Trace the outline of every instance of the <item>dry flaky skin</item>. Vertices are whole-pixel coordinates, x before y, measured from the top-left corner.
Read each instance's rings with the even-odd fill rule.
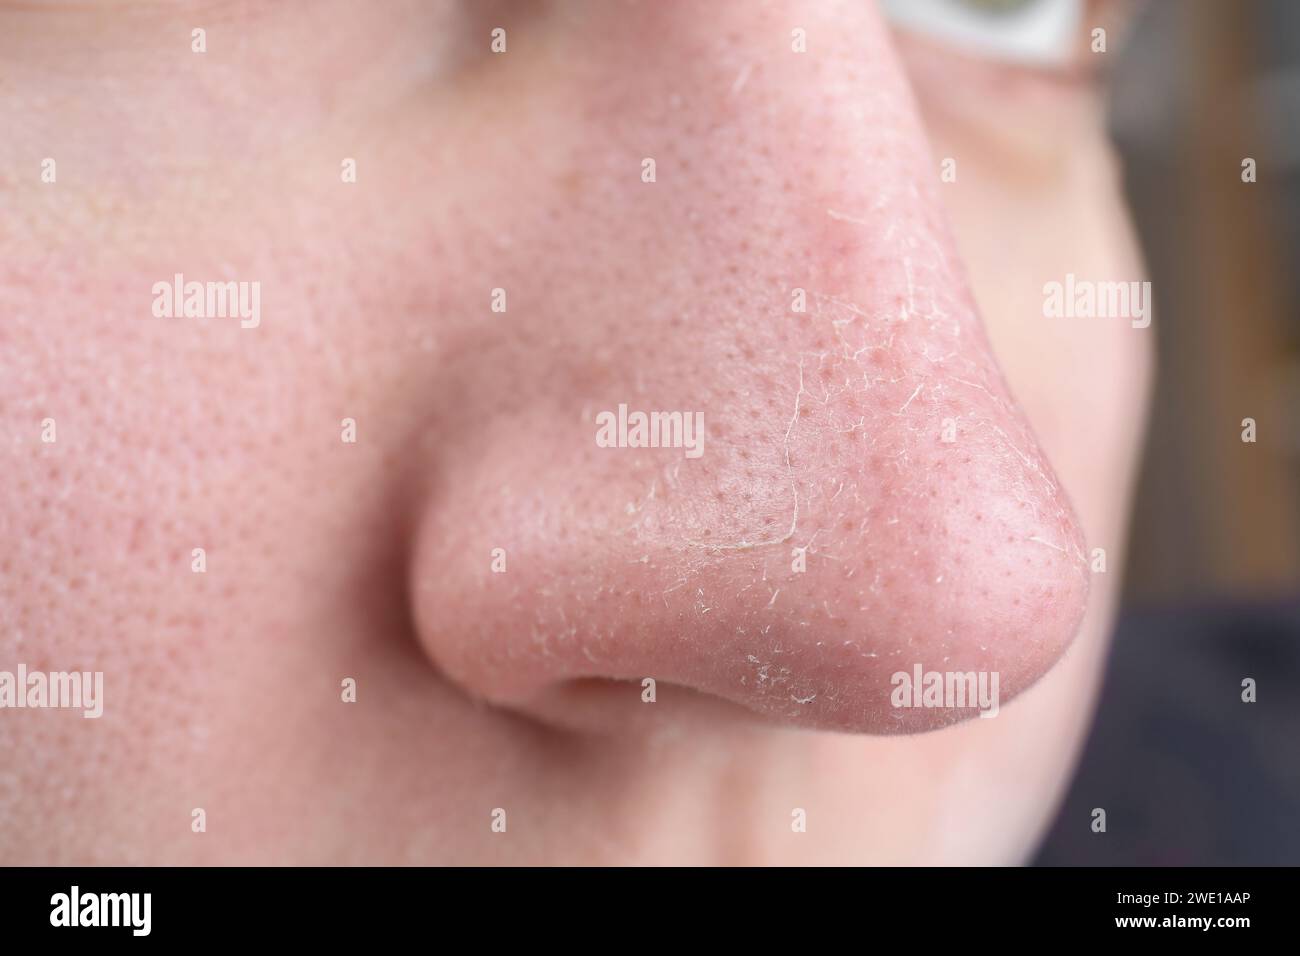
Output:
[[[888,706],[894,670],[997,670],[1004,702],[1050,669],[1079,629],[1089,575],[1071,506],[994,363],[945,222],[930,156],[886,30],[868,5],[721,5],[707,20],[668,3],[506,10],[510,53],[456,58],[439,74],[418,39],[436,27],[442,46],[484,45],[488,29],[455,6],[393,5],[397,37],[321,14],[319,49],[297,45],[292,9],[217,22],[240,36],[195,62],[169,23],[133,19],[128,34],[175,83],[120,80],[105,123],[77,114],[77,82],[46,77],[36,52],[14,57],[14,86],[43,77],[42,94],[9,101],[0,167],[15,213],[0,226],[0,465],[0,666],[105,671],[104,718],[54,711],[0,711],[0,860],[16,863],[365,862],[983,862],[1015,859],[1048,811],[1085,716],[1111,592],[1094,586],[1083,648],[997,717],[910,738],[871,736],[929,729],[967,713]],[[262,282],[262,325],[150,317],[150,288],[174,275]],[[618,406],[705,413],[705,450],[597,448],[595,415]],[[1096,484],[1061,439],[1050,449],[1086,523],[1118,556],[1120,464]],[[57,188],[27,175],[45,154],[60,157]],[[364,97],[331,73],[340,61],[358,61]],[[311,62],[269,71],[260,53],[289,50]],[[1024,362],[1068,378],[1056,350]],[[359,183],[339,184],[342,156],[359,156]],[[790,54],[791,26],[809,30],[810,53]],[[809,810],[808,833],[790,832],[792,807]],[[508,834],[489,830],[494,807],[509,810]],[[339,442],[342,418],[357,419],[357,444]],[[357,679],[357,704],[339,701],[342,678]],[[508,312],[489,311],[491,289],[508,290]],[[43,418],[58,420],[57,443],[39,442]],[[207,573],[190,573],[193,547],[207,549]],[[655,705],[641,703],[642,678],[659,681]],[[642,158],[656,158],[657,182],[640,182]],[[194,807],[207,810],[208,832],[190,832]],[[507,572],[491,573],[491,549],[506,549]],[[807,291],[807,313],[791,312],[792,289]]]

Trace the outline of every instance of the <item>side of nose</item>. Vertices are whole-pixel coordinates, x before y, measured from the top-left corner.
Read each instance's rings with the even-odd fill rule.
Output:
[[[444,281],[480,290],[508,286],[509,311],[465,316],[430,381],[430,429],[442,429],[414,524],[410,590],[419,637],[434,665],[473,696],[549,720],[600,723],[617,719],[608,709],[645,707],[646,678],[807,727],[880,733],[924,730],[988,710],[988,702],[944,695],[972,675],[1004,702],[1045,673],[1076,634],[1087,595],[1083,544],[1068,502],[996,367],[956,259],[936,193],[938,178],[885,27],[870,4],[595,4],[523,53],[502,83],[529,105],[502,136],[516,145],[484,144],[474,163],[503,199],[485,211],[508,234],[465,254],[476,267]],[[600,685],[609,691],[590,709],[555,691]],[[937,705],[917,686],[940,674]],[[640,433],[635,413],[667,413]]]

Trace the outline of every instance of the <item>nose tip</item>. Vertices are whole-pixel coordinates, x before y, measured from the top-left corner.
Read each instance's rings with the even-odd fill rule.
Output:
[[[586,145],[563,156],[482,157],[499,182],[527,182],[541,166],[576,164],[561,180],[585,185],[559,209],[544,188],[511,200],[511,242],[481,249],[483,274],[513,276],[509,319],[461,332],[468,346],[442,356],[429,401],[453,421],[416,521],[410,576],[417,633],[432,662],[472,696],[545,719],[607,726],[631,708],[662,715],[690,697],[806,727],[876,733],[920,731],[996,709],[1047,670],[1075,635],[1087,596],[1082,540],[1068,503],[996,368],[953,256],[935,194],[931,165],[883,27],[866,4],[802,20],[777,3],[722,29],[708,18],[670,16],[676,5],[644,4],[580,27],[571,42],[603,62],[602,83],[562,83],[552,113],[574,124],[559,139]],[[629,440],[633,412],[703,416],[700,453]],[[661,158],[653,181],[634,175],[646,150]],[[674,116],[659,107],[675,95],[689,106]],[[805,31],[807,53],[791,48],[794,27]]]
[[[573,488],[560,468],[523,495],[502,491],[476,503],[478,531],[458,542],[445,513],[430,515],[412,569],[419,633],[437,666],[474,696],[551,721],[596,729],[643,718],[647,687],[663,712],[681,687],[779,721],[820,729],[877,733],[917,732],[997,709],[1048,670],[1072,639],[1082,617],[1088,582],[1077,526],[1037,452],[1012,440],[1006,427],[978,428],[963,444],[945,445],[938,421],[906,431],[875,454],[824,455],[799,472],[779,525],[757,520],[753,526],[772,528],[766,539],[750,534],[724,511],[693,510],[697,488],[725,486],[737,459],[722,438],[713,467],[701,467],[696,482],[646,487],[619,506],[603,491],[608,481],[594,465]],[[598,696],[568,693],[606,681],[623,682]],[[970,682],[970,699],[952,699],[952,681]],[[938,680],[940,697],[922,696]]]

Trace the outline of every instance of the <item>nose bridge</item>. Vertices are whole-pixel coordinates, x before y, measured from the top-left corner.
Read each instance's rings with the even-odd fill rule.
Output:
[[[580,32],[564,39],[575,100],[613,139],[671,148],[674,141],[702,150],[712,143],[715,151],[695,158],[715,161],[719,173],[749,173],[729,147],[793,164],[802,161],[804,191],[854,190],[864,168],[891,166],[900,186],[933,179],[916,164],[928,164],[921,144],[920,125],[908,86],[892,48],[889,29],[872,2],[754,3],[735,0],[706,4],[669,0],[662,2],[592,4],[582,18]],[[893,190],[868,196],[885,204],[908,195]]]
[[[823,294],[843,293],[863,310],[934,310],[937,296],[965,295],[962,279],[952,271],[951,245],[938,196],[938,174],[905,76],[893,49],[889,29],[873,2],[772,2],[597,4],[569,42],[585,54],[571,62],[570,97],[586,120],[574,133],[586,158],[582,188],[600,194],[612,232],[608,240],[631,245],[649,239],[696,247],[697,263],[749,274],[764,255],[767,274],[787,280],[787,290],[821,281]],[[877,300],[876,293],[898,287],[909,293],[906,302]]]

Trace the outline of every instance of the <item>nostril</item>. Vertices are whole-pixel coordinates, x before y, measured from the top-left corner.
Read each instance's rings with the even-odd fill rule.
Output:
[[[557,682],[540,688],[527,699],[506,704],[553,727],[588,735],[623,735],[671,730],[722,731],[738,725],[753,724],[758,713],[742,704],[682,683],[647,676],[640,678],[609,678],[587,677]]]

